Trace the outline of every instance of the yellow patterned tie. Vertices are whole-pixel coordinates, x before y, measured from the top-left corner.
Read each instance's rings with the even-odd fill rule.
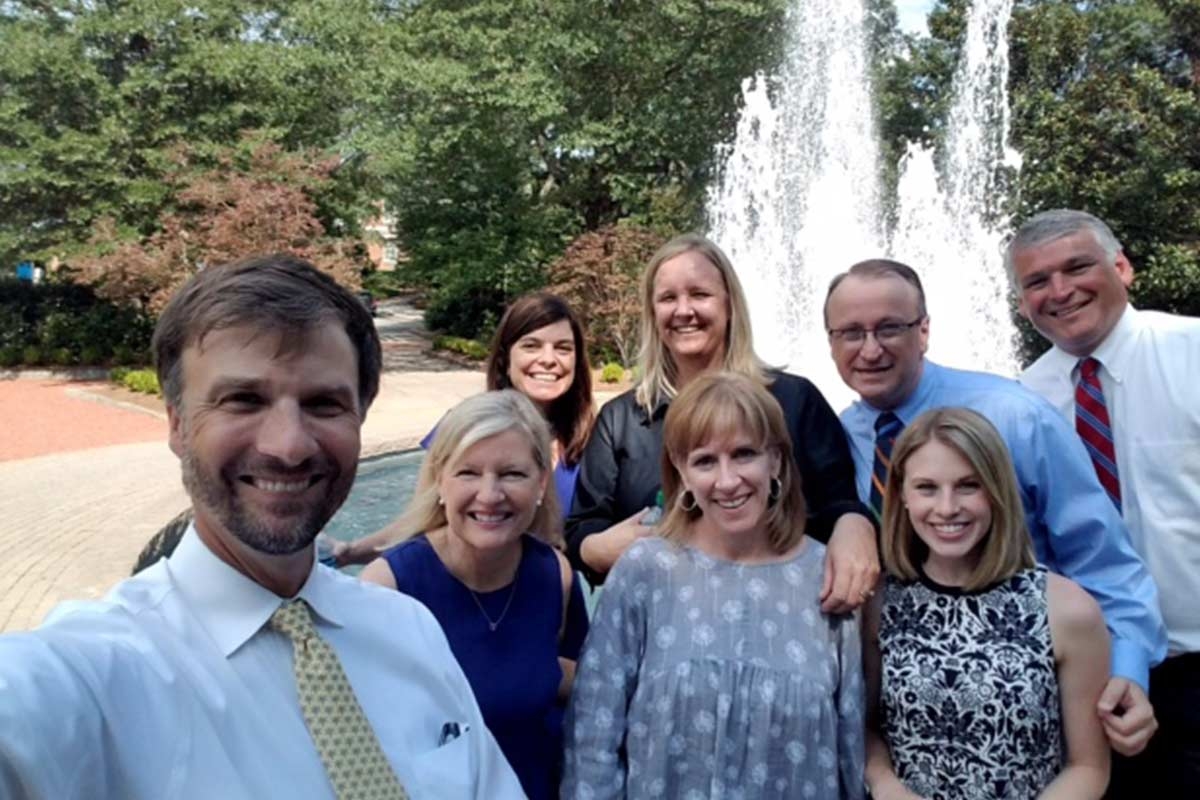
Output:
[[[313,624],[309,607],[304,600],[286,601],[271,617],[270,625],[292,641],[294,654],[294,669],[301,706],[309,731],[339,800],[407,800],[408,796],[392,769],[371,727],[356,698],[338,658],[330,645],[319,636]]]

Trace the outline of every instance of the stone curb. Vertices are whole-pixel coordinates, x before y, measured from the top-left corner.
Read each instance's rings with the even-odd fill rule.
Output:
[[[65,367],[63,368],[12,368],[0,369],[0,380],[51,380],[86,381],[107,380],[111,369],[107,367]]]
[[[143,414],[165,421],[169,418],[165,412],[160,412],[135,404],[97,394],[81,388],[67,388],[66,393],[70,396],[75,397],[110,407]]]

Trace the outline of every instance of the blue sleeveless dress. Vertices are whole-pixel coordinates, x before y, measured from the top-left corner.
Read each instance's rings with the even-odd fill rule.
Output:
[[[528,535],[523,537],[523,554],[513,583],[494,592],[474,593],[449,572],[423,534],[384,552],[399,590],[422,602],[440,622],[455,656],[472,687],[484,719],[531,800],[557,798],[561,766],[563,705],[556,698],[562,674],[557,657],[577,660],[589,626],[578,575],[573,578],[564,636],[560,644],[557,637],[562,620],[563,593],[560,567],[552,547]]]

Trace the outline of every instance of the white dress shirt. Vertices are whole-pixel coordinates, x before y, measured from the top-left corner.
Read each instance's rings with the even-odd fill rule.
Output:
[[[1116,326],[1092,354],[1101,364],[1099,375],[1113,432],[1124,517],[1133,543],[1155,578],[1168,635],[1169,653],[1200,652],[1200,614],[1196,611],[1200,592],[1200,319],[1127,308]],[[1074,398],[1078,359],[1055,346],[1025,371],[1020,380],[1054,404],[1073,424],[1075,413]]]
[[[334,794],[302,716],[293,672],[291,642],[265,625],[282,600],[221,561],[189,529],[172,557],[117,585],[104,602],[64,603],[34,632],[0,636],[0,797],[45,799],[292,798],[334,800]],[[300,594],[312,608],[317,630],[337,652],[352,687],[398,777],[412,798],[519,798],[525,795],[483,721],[469,686],[437,622],[423,606],[401,593],[366,584],[316,563]],[[457,725],[460,735],[442,743],[446,724]]]

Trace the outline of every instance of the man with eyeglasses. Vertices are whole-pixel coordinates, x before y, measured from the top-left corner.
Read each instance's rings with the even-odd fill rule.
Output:
[[[832,280],[825,301],[824,316],[834,362],[844,382],[861,397],[840,415],[855,459],[860,497],[879,514],[891,447],[904,426],[928,409],[949,406],[968,407],[989,419],[1001,433],[1012,455],[1028,526],[1039,562],[1083,586],[1099,602],[1112,638],[1112,676],[1097,706],[1111,743],[1155,729],[1155,719],[1145,692],[1150,668],[1166,655],[1166,638],[1156,586],[1130,542],[1124,523],[1101,485],[1079,437],[1049,403],[1014,380],[991,374],[946,368],[925,358],[930,326],[921,280],[913,269],[896,261],[878,259],[860,262]]]

